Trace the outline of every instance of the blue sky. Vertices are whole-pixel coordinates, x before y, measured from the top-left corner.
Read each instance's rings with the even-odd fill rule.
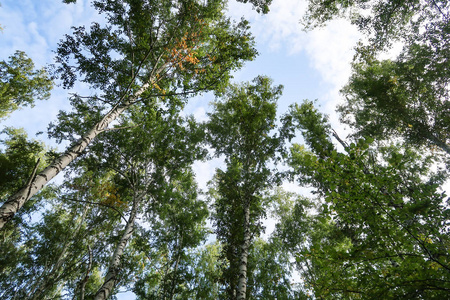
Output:
[[[284,84],[284,92],[279,101],[278,109],[280,115],[286,112],[290,104],[307,99],[318,99],[322,111],[329,114],[333,126],[343,138],[346,134],[343,127],[338,124],[334,109],[340,99],[338,91],[345,84],[350,73],[350,64],[353,54],[353,49],[359,37],[357,31],[348,22],[341,20],[331,22],[327,27],[311,32],[303,32],[299,22],[306,5],[304,0],[274,0],[269,15],[258,15],[249,4],[242,4],[231,0],[229,6],[229,14],[232,18],[239,19],[243,16],[250,21],[260,55],[254,61],[246,63],[243,69],[235,74],[235,82],[251,80],[258,75],[266,75],[272,78],[275,84]],[[0,0],[2,6],[0,10],[0,23],[4,31],[0,35],[0,59],[5,60],[17,50],[25,51],[33,60],[38,68],[53,62],[53,53],[59,40],[70,31],[71,26],[88,25],[93,21],[102,21],[102,17],[90,7],[90,2],[86,0],[78,0],[76,4],[65,5],[61,0]],[[1,129],[5,126],[24,127],[32,138],[39,130],[45,133],[38,137],[50,145],[57,146],[54,142],[46,139],[47,124],[55,120],[59,110],[70,109],[68,98],[68,92],[56,86],[49,100],[38,102],[34,108],[27,108],[13,113],[11,117],[0,124]],[[209,95],[190,100],[185,113],[194,114],[199,120],[204,120],[209,109],[208,103],[213,100]],[[204,188],[214,172],[215,167],[220,166],[220,160],[196,164],[195,168],[200,187]],[[81,93],[87,90],[87,86],[77,85],[74,90]],[[132,296],[119,295],[119,299],[133,299]],[[295,190],[295,185],[286,184],[287,188]]]

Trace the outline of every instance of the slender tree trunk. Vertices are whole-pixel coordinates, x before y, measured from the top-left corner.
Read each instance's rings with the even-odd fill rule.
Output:
[[[68,237],[64,245],[62,250],[55,263],[48,272],[43,272],[42,276],[38,279],[37,283],[37,287],[32,297],[29,297],[30,299],[35,300],[42,298],[42,295],[47,289],[52,287],[60,278],[62,274],[61,269],[63,265],[66,261],[67,255],[68,250],[82,226],[86,216],[89,206],[86,206],[83,211],[83,215],[79,218],[78,225],[72,234],[71,238]],[[77,213],[75,210],[73,214]]]
[[[246,299],[247,277],[247,270],[248,252],[251,238],[249,225],[250,211],[249,203],[246,203],[244,210],[244,237],[243,242],[241,246],[241,254],[239,262],[239,277],[237,295],[237,300],[242,300]]]
[[[113,255],[103,284],[97,292],[94,299],[97,300],[104,300],[108,298],[115,287],[117,283],[117,277],[120,271],[119,267],[124,250],[131,236],[134,229],[135,221],[140,200],[140,196],[139,198],[134,200],[130,215],[121,238],[117,246]]]
[[[88,252],[89,256],[87,269],[84,277],[80,283],[80,300],[84,300],[85,298],[85,289],[87,282],[89,278],[89,274],[91,271],[93,258],[92,257],[92,251],[90,246],[88,243]],[[75,291],[72,300],[75,300],[77,297],[76,289]]]
[[[83,280],[81,287],[80,296],[80,300],[84,300],[85,296],[85,289],[87,282],[89,278],[89,274],[91,270],[92,266],[92,251],[89,245],[88,244],[89,257],[89,261],[85,277]]]
[[[176,285],[177,273],[179,264],[181,257],[181,252],[183,244],[183,237],[181,236],[178,244],[177,251],[177,257],[173,273],[174,275],[172,278],[171,289],[169,295],[169,300],[172,300],[174,296]]]
[[[110,123],[115,120],[118,116],[132,105],[133,105],[137,98],[151,86],[151,83],[146,83],[128,100],[114,107],[103,117],[101,121],[96,124],[62,155],[56,159],[47,167],[41,172],[31,178],[27,185],[14,194],[4,203],[0,209],[0,229],[10,220],[11,220],[20,208],[34,195],[39,191],[62,170],[73,161],[84,151],[94,138],[107,128]],[[152,82],[153,78],[149,81]]]
[[[169,300],[173,300],[174,295],[175,291],[176,283],[176,279],[177,275],[176,275],[178,268],[179,263],[181,255],[178,255],[177,258],[174,269],[173,274],[174,274],[171,281],[171,286],[169,294]]]

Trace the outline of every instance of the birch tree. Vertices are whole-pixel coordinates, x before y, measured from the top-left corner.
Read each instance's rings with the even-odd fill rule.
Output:
[[[341,91],[346,100],[338,108],[343,122],[350,125],[355,131],[353,135],[361,138],[369,136],[378,140],[387,141],[391,138],[401,138],[410,145],[424,146],[445,152],[448,156],[450,152],[449,120],[448,116],[450,112],[449,101],[449,63],[450,43],[448,37],[450,30],[449,14],[450,8],[448,1],[444,0],[422,1],[378,1],[352,0],[354,1],[309,1],[308,9],[303,19],[307,28],[312,28],[326,24],[330,19],[345,16],[365,35],[356,48],[356,54],[353,63],[353,72],[348,83]],[[402,48],[398,56],[390,60],[383,60],[378,56],[392,47],[395,43]]]
[[[363,298],[367,299],[394,298],[447,298],[450,279],[450,270],[448,250],[448,222],[449,218],[448,197],[438,189],[445,181],[446,170],[431,171],[431,167],[436,161],[435,157],[423,154],[415,150],[394,144],[377,148],[370,139],[361,139],[348,144],[332,130],[325,116],[316,109],[311,102],[306,102],[292,108],[291,115],[297,128],[301,130],[308,148],[297,144],[291,148],[290,164],[296,179],[301,184],[311,186],[322,201],[318,203],[320,213],[310,224],[312,230],[306,243],[302,245],[295,239],[295,230],[286,233],[294,238],[299,266],[309,266],[306,277],[317,297],[328,299],[343,298]],[[340,153],[331,140],[333,136],[345,149]],[[299,227],[305,222],[297,221]]]
[[[243,61],[251,59],[256,55],[246,20],[233,25],[223,14],[224,2],[219,0],[206,2],[193,0],[173,1],[152,0],[128,1],[96,0],[92,3],[107,19],[107,25],[91,24],[89,31],[83,26],[74,28],[73,33],[66,36],[60,43],[56,53],[55,75],[60,78],[65,88],[72,88],[76,82],[83,82],[90,86],[92,94],[86,97],[74,95],[72,101],[80,104],[73,114],[81,113],[80,108],[89,108],[96,113],[85,123],[74,129],[74,135],[68,137],[73,144],[25,186],[6,200],[0,210],[0,227],[4,226],[25,203],[56,175],[85,151],[93,139],[103,132],[108,131],[111,123],[132,106],[146,106],[154,104],[162,107],[171,101],[173,95],[181,95],[186,97],[209,90],[219,89],[227,83],[231,71],[242,66]],[[61,113],[61,117],[67,115],[72,113]]]
[[[112,214],[104,213],[100,215],[97,206],[91,204],[105,200],[104,195],[92,184],[92,177],[86,175],[82,177],[70,178],[71,183],[65,182],[59,188],[52,187],[47,188],[45,192],[39,194],[46,202],[46,209],[41,214],[41,219],[25,226],[21,238],[15,241],[12,236],[8,236],[2,243],[2,249],[3,257],[11,262],[2,262],[2,274],[9,275],[0,277],[1,295],[2,299],[14,299],[18,298],[35,299],[41,299],[55,297],[60,297],[66,293],[73,294],[75,299],[80,299],[85,294],[90,292],[91,287],[96,285],[97,271],[102,259],[99,249],[103,249],[107,244],[97,237],[108,232],[116,225],[118,218]],[[10,250],[4,241],[15,242],[16,248]],[[95,186],[101,186],[103,180],[99,180]],[[86,273],[91,275],[86,277]]]
[[[196,185],[192,178],[190,166],[194,160],[202,157],[204,151],[200,148],[201,130],[191,118],[184,119],[179,116],[180,109],[177,105],[158,112],[153,107],[131,108],[123,115],[119,126],[127,129],[115,131],[98,139],[93,143],[91,151],[84,160],[91,168],[114,174],[113,181],[118,188],[116,199],[109,205],[118,205],[126,219],[122,228],[119,227],[111,234],[116,241],[111,247],[110,260],[103,283],[95,295],[95,299],[106,299],[117,292],[119,287],[130,284],[130,276],[143,276],[128,265],[135,265],[130,256],[138,255],[150,256],[148,252],[158,251],[162,246],[155,247],[156,249],[149,248],[145,251],[140,247],[133,247],[131,242],[136,235],[149,233],[156,236],[157,225],[165,227],[164,233],[159,234],[171,236],[166,241],[165,246],[174,239],[176,246],[172,250],[175,256],[174,272],[178,273],[178,263],[186,245],[197,245],[200,241],[198,237],[194,238],[197,233],[196,228],[206,216],[205,212],[201,213],[201,205],[196,209],[197,200]],[[189,223],[185,218],[172,220],[176,216],[181,214],[174,211],[166,215],[164,211],[171,210],[167,207],[172,207],[176,210],[183,206],[187,215],[192,214],[199,216]],[[167,288],[166,294],[174,294],[179,281],[172,280],[171,288]],[[144,221],[150,228],[144,230]]]
[[[197,197],[197,186],[191,171],[186,170],[172,177],[169,184],[158,194],[157,199],[148,211],[149,215],[152,219],[151,228],[143,233],[143,239],[149,240],[147,254],[149,259],[142,268],[142,273],[134,286],[133,290],[139,299],[194,299],[196,290],[190,288],[189,283],[196,276],[202,276],[193,272],[192,253],[204,242],[209,231],[206,227],[206,219],[208,212],[206,203]]]
[[[33,61],[22,51],[17,51],[10,56],[8,61],[0,61],[0,119],[5,118],[12,112],[25,106],[33,106],[35,100],[44,100],[50,98],[50,91],[53,87],[53,83],[47,71],[43,68],[39,70],[35,70]]]
[[[212,195],[214,202],[214,214],[213,218],[218,239],[224,243],[223,254],[230,266],[224,271],[224,279],[228,296],[233,299],[245,299],[247,295],[247,268],[249,251],[254,236],[258,236],[262,229],[260,221],[265,212],[264,190],[277,181],[268,164],[274,161],[281,144],[281,138],[274,132],[276,117],[276,100],[281,94],[281,86],[271,87],[271,80],[265,77],[258,77],[251,83],[231,86],[222,97],[215,101],[208,125],[208,139],[217,156],[224,155],[225,159],[226,170],[217,170]]]

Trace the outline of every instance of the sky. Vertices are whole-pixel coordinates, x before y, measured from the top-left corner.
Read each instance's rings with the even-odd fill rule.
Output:
[[[353,49],[359,38],[357,30],[345,20],[335,20],[325,27],[309,32],[303,32],[300,20],[307,3],[301,0],[274,0],[268,15],[260,15],[248,4],[243,4],[230,0],[228,13],[230,17],[238,20],[243,16],[250,21],[251,31],[255,37],[256,45],[259,55],[254,61],[247,62],[243,68],[234,74],[234,82],[249,81],[259,75],[265,75],[271,77],[276,85],[280,84],[284,85],[284,92],[278,103],[278,115],[286,113],[289,105],[307,99],[317,99],[321,111],[328,114],[333,127],[342,138],[349,134],[339,123],[334,109],[341,98],[338,92],[346,82],[350,74],[350,63],[354,53]],[[17,50],[25,51],[39,69],[53,62],[54,51],[59,40],[66,34],[70,33],[71,26],[89,25],[93,21],[102,22],[102,18],[90,5],[89,0],[78,0],[76,4],[63,4],[61,0],[0,0],[0,25],[4,30],[0,35],[0,60],[5,60]],[[79,83],[74,90],[68,91],[56,86],[49,100],[37,102],[35,108],[27,108],[14,112],[10,118],[0,123],[0,130],[6,126],[23,127],[32,138],[39,132],[45,132],[37,137],[48,145],[63,149],[65,145],[58,145],[52,140],[48,140],[46,133],[49,123],[56,120],[58,110],[69,110],[68,93],[76,91],[81,93],[89,88]],[[185,108],[185,114],[194,114],[198,120],[206,120],[206,112],[210,111],[209,103],[214,99],[209,94],[191,100]],[[194,167],[200,187],[205,189],[207,181],[211,179],[216,167],[220,167],[220,159],[206,162],[196,163]],[[296,184],[285,184],[286,189],[297,191]],[[119,299],[133,299],[132,295],[119,295]]]

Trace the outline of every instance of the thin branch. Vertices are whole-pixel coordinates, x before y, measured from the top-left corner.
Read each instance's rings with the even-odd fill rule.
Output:
[[[448,17],[448,15],[444,14],[440,7],[436,2],[435,0],[431,0],[431,1],[433,4],[438,10],[444,18],[446,21]]]
[[[34,180],[36,176],[37,169],[39,165],[40,161],[40,158],[38,158],[38,159],[33,170],[31,175],[26,185],[28,188],[28,193],[27,198],[29,197],[31,190],[31,185]]]
[[[341,139],[338,135],[336,131],[333,129],[332,128],[332,133],[333,137],[335,137],[338,142],[344,147],[344,149],[348,148],[348,144]]]
[[[67,200],[71,201],[84,203],[96,205],[103,206],[112,209],[117,212],[122,219],[126,222],[127,222],[127,220],[119,210],[114,207],[103,203],[87,201],[85,200],[79,200],[68,198],[64,198]]]

